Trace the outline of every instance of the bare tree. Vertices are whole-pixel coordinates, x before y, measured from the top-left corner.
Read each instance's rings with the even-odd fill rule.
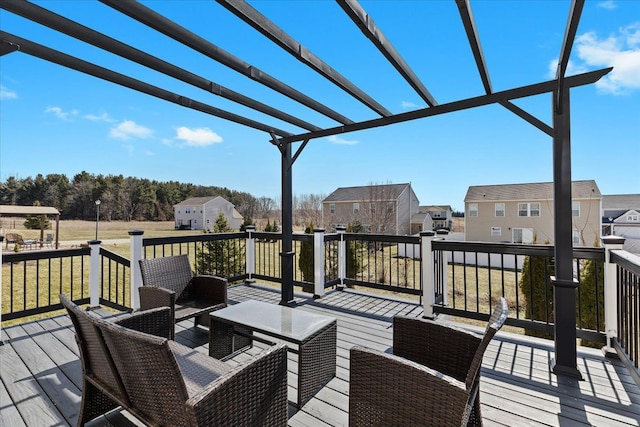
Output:
[[[393,186],[389,183],[385,184],[369,183],[367,194],[363,198],[360,208],[359,216],[363,226],[371,233],[376,234],[384,234],[388,232],[394,233],[393,225],[395,224],[395,219],[397,207],[397,200],[393,192]]]

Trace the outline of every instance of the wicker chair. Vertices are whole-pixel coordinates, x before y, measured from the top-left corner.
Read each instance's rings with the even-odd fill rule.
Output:
[[[139,260],[144,285],[139,288],[140,304],[140,309],[145,310],[164,306],[170,307],[176,323],[189,318],[194,318],[194,325],[210,326],[208,313],[227,306],[227,280],[216,276],[193,275],[188,256],[184,255],[174,256]]]
[[[101,323],[100,328],[131,402],[130,411],[150,425],[185,426],[287,426],[287,349],[283,344],[270,347],[247,362],[233,368],[221,361],[172,341],[131,330],[109,323]]]
[[[72,321],[76,332],[75,336],[79,351],[82,367],[82,396],[81,407],[78,419],[78,426],[82,426],[90,420],[120,406],[129,407],[129,400],[111,357],[108,352],[101,334],[97,327],[98,322],[104,322],[88,311],[81,309],[64,295],[60,295],[61,303],[66,309]],[[173,329],[173,321],[168,308],[162,308],[120,317],[115,322],[127,327],[161,336],[168,337]]]
[[[505,299],[501,298],[494,310],[483,336],[479,337],[469,332],[427,320],[395,316],[393,323],[393,355],[361,347],[352,347],[350,357],[349,423],[352,427],[365,426],[389,426],[393,425],[412,426],[451,426],[482,425],[480,410],[479,389],[480,369],[483,355],[490,341],[506,320],[508,308]]]

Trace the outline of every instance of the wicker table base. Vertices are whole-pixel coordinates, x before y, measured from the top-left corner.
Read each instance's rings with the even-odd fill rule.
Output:
[[[210,356],[220,359],[226,358],[247,347],[255,337],[252,332],[258,332],[297,345],[297,350],[288,345],[289,352],[298,353],[298,408],[300,408],[328,382],[336,375],[336,337],[337,327],[335,318],[309,313],[302,310],[256,301],[247,301],[211,313],[209,348]]]

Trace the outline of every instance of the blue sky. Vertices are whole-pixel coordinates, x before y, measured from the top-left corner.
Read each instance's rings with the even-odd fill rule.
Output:
[[[280,155],[266,133],[172,104],[18,52],[0,57],[0,178],[64,172],[70,178],[82,171],[221,186],[261,196],[280,198]],[[468,186],[552,181],[552,139],[500,106],[487,107],[311,141],[293,166],[293,187],[296,194],[328,194],[340,186],[411,182],[421,204],[448,204],[461,211]],[[571,89],[572,179],[595,179],[603,194],[640,193],[640,1],[634,0],[586,1],[569,67],[569,75],[611,66],[615,69],[596,84]],[[361,1],[362,6],[440,104],[484,94],[454,1],[378,1]],[[424,103],[333,1],[255,1],[250,4],[394,114],[426,107]],[[494,92],[553,79],[570,8],[570,1],[479,1],[470,1]],[[375,119],[376,114],[313,72],[213,1],[165,1],[141,2],[239,58],[356,121]],[[337,123],[134,21],[103,4],[91,1],[49,1],[34,3],[225,86],[322,127],[334,127]],[[123,59],[1,9],[0,29],[214,106],[296,133],[302,130]],[[551,99],[548,94],[514,103],[551,125]]]

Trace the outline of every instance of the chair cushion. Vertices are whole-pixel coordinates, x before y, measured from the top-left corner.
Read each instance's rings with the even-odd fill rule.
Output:
[[[188,396],[192,397],[205,386],[233,369],[226,364],[205,354],[180,344],[174,341],[169,341],[169,347],[175,358],[183,378],[187,391]]]

